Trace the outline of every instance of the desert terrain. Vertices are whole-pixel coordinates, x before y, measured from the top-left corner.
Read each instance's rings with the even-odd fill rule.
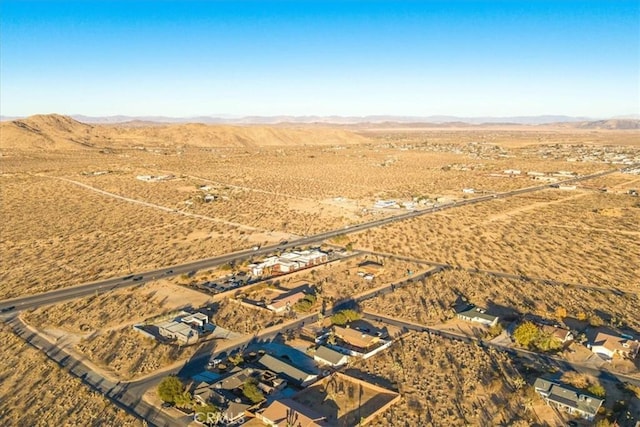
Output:
[[[3,361],[0,370],[2,381],[0,388],[0,415],[4,425],[11,426],[27,425],[40,426],[55,426],[59,425],[80,426],[96,425],[143,426],[143,422],[117,408],[103,396],[89,389],[78,379],[71,376],[39,352],[13,334],[11,330],[3,325],[0,334],[3,343],[1,353]]]
[[[131,326],[187,309],[209,307],[212,323],[241,340],[278,326],[284,320],[263,308],[247,306],[236,297],[264,298],[308,284],[319,298],[311,313],[428,271],[433,265],[446,264],[447,269],[362,301],[358,309],[437,329],[454,318],[453,304],[461,298],[509,319],[527,313],[555,320],[574,319],[586,325],[612,325],[639,334],[638,312],[640,285],[640,199],[632,194],[640,187],[639,174],[620,171],[560,188],[551,187],[554,182],[640,163],[640,130],[621,130],[616,123],[531,126],[490,125],[478,126],[329,126],[321,125],[225,126],[194,124],[84,124],[64,116],[50,115],[0,123],[0,299],[4,300],[152,270],[244,250],[252,250],[333,230],[342,231],[322,244],[345,254],[345,259],[276,278],[249,291],[220,296],[199,291],[192,283],[222,277],[230,271],[196,271],[171,277],[153,277],[139,285],[20,311],[19,318],[105,375],[123,381],[157,375],[198,355],[206,346],[177,346],[148,339]],[[499,351],[423,332],[400,335],[388,350],[350,366],[356,375],[399,392],[403,399],[377,419],[375,425],[560,425],[524,381],[515,360]],[[91,424],[79,399],[90,409],[101,408],[100,419],[111,425],[135,425],[139,421],[107,402],[6,329],[1,354],[17,369],[3,373],[1,416],[13,425]],[[357,224],[543,184],[543,190],[451,208],[357,232],[349,231]],[[29,396],[9,393],[19,379],[50,387],[44,398],[59,411],[43,422]],[[372,260],[384,267],[365,279],[358,264]],[[242,264],[224,267],[244,270],[254,258],[248,255]],[[58,384],[74,390],[72,397],[63,398]],[[346,404],[340,418],[354,409]]]

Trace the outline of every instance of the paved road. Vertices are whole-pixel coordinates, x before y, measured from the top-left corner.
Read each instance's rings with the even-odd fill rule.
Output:
[[[395,289],[405,286],[441,271],[443,267],[437,267],[406,279],[389,284],[358,295],[357,297],[340,301],[333,306],[326,309],[323,315],[317,312],[306,315],[266,329],[253,336],[247,336],[243,339],[234,341],[230,344],[224,344],[218,347],[218,342],[213,341],[202,346],[194,356],[182,366],[155,374],[129,384],[129,390],[141,394],[145,392],[148,388],[156,385],[161,379],[170,374],[175,374],[187,378],[205,370],[208,362],[213,355],[224,354],[228,355],[245,349],[249,346],[264,341],[271,341],[279,335],[294,331],[302,327],[306,324],[311,324],[318,321],[321,316],[328,317],[336,312],[368,299],[391,292]]]
[[[32,331],[16,316],[6,322],[12,327],[14,333],[32,346],[41,351],[50,359],[72,375],[79,378],[93,390],[103,395],[118,407],[139,418],[145,419],[149,425],[161,427],[179,427],[186,426],[191,419],[186,416],[176,420],[165,414],[153,406],[148,404],[141,399],[142,392],[129,390],[129,384],[120,382],[114,383],[94,372],[85,364]]]
[[[320,313],[310,314],[264,330],[258,334],[235,340],[227,345],[218,346],[219,342],[215,341],[207,343],[188,361],[177,367],[154,374],[137,381],[114,383],[93,372],[82,362],[32,332],[15,315],[8,321],[16,334],[32,345],[44,352],[49,358],[68,370],[71,374],[80,378],[91,388],[101,393],[119,407],[138,417],[145,419],[150,425],[171,427],[187,425],[191,419],[187,416],[175,419],[143,401],[141,397],[149,388],[154,387],[167,375],[174,374],[188,378],[206,369],[206,365],[212,355],[229,354],[244,350],[251,345],[274,340],[277,335],[290,332],[319,320]],[[640,380],[604,370],[595,369],[590,366],[568,362],[562,359],[482,341],[482,345],[492,346],[509,353],[523,360],[527,360],[549,366],[558,366],[565,369],[572,368],[607,379],[625,381],[640,385]],[[325,311],[324,316],[330,316],[335,312],[373,297],[392,292],[396,289],[400,288],[452,267],[447,265],[438,265],[431,269],[407,278],[361,294],[351,299],[339,302]],[[435,333],[450,339],[461,340],[469,344],[480,341],[448,331],[442,331],[405,321],[377,314],[365,313],[363,317],[370,320],[379,320],[398,327],[405,331],[414,330]]]
[[[11,308],[15,311],[25,310],[93,294],[100,294],[114,289],[135,286],[162,277],[167,277],[179,275],[213,267],[231,262],[241,261],[249,258],[270,254],[278,250],[319,243],[323,241],[340,235],[358,232],[444,210],[488,201],[498,198],[505,198],[532,192],[548,189],[549,185],[545,184],[492,195],[488,195],[460,201],[422,210],[409,212],[395,216],[364,223],[341,229],[326,232],[288,242],[263,247],[256,250],[245,250],[173,266],[166,267],[135,274],[141,280],[135,281],[131,278],[114,278],[61,289],[35,295],[0,301],[0,310]],[[620,171],[622,169],[614,169],[567,180],[555,184],[569,184],[607,175]]]

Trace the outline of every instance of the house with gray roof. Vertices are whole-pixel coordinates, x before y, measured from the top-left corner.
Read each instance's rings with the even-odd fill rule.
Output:
[[[180,322],[171,320],[173,321],[167,321],[157,324],[159,334],[166,338],[175,340],[181,344],[192,344],[197,342],[200,336],[197,330],[193,329],[190,325]]]
[[[306,372],[299,368],[289,363],[268,354],[266,354],[257,361],[267,369],[278,374],[282,375],[287,379],[294,383],[304,387],[314,382],[318,378],[317,374]]]
[[[535,391],[542,396],[546,403],[551,406],[559,409],[564,410],[570,414],[579,416],[588,420],[593,420],[604,400],[584,393],[564,384],[541,378],[537,378],[534,384]]]
[[[314,360],[319,363],[324,365],[328,365],[334,367],[342,366],[348,362],[349,356],[341,353],[330,348],[325,346],[319,346],[316,350],[314,356]]]

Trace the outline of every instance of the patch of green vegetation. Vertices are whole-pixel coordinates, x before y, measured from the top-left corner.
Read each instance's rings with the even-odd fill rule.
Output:
[[[183,384],[177,377],[172,375],[164,378],[158,386],[158,397],[165,402],[174,404],[179,407],[187,407],[192,404],[192,399],[190,393],[186,391]]]
[[[350,309],[346,309],[340,311],[336,313],[331,317],[331,321],[333,325],[343,326],[352,321],[357,320],[361,318],[361,314],[354,310]]]
[[[254,378],[250,378],[245,381],[243,385],[243,395],[249,399],[253,403],[258,403],[264,400],[264,395],[262,391],[258,387],[257,382]]]
[[[531,322],[526,321],[519,325],[515,330],[513,334],[513,337],[520,346],[533,350],[545,352],[551,352],[556,351],[562,348],[562,342],[551,334],[544,333],[538,326]]]
[[[297,302],[293,307],[295,311],[302,312],[308,312],[313,306],[317,300],[316,296],[312,294],[307,294],[304,298]]]

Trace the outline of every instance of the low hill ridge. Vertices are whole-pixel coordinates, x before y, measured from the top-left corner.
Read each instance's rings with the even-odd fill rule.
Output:
[[[0,148],[57,150],[97,148],[162,147],[194,146],[201,147],[254,147],[277,146],[340,145],[368,142],[367,138],[346,130],[326,128],[322,129],[297,126],[292,127],[211,125],[197,123],[177,124],[163,124],[139,122],[103,125],[91,125],[79,122],[67,116],[52,114],[35,116],[0,123]]]

